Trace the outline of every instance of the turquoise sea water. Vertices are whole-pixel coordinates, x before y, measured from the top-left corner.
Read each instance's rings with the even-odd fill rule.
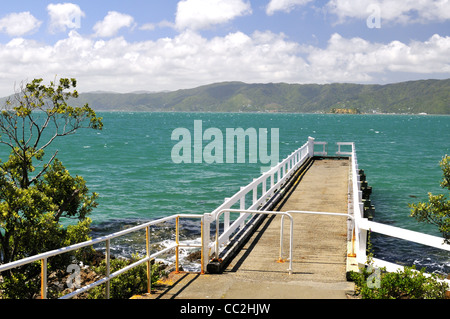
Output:
[[[427,192],[446,193],[439,185],[442,176],[439,162],[445,154],[450,154],[450,116],[291,114],[201,113],[133,113],[110,112],[100,114],[104,119],[103,131],[81,130],[74,135],[58,139],[52,147],[59,150],[59,158],[72,174],[78,174],[85,178],[91,191],[99,193],[99,206],[91,215],[97,234],[120,229],[124,224],[142,222],[176,213],[208,213],[260,174],[261,163],[208,164],[204,163],[174,164],[171,157],[172,147],[178,142],[171,140],[172,131],[177,128],[186,128],[194,133],[194,120],[203,120],[203,131],[211,127],[220,129],[225,134],[226,128],[257,128],[279,128],[280,160],[305,143],[309,136],[329,143],[329,153],[335,153],[335,142],[355,142],[360,168],[364,169],[369,183],[373,188],[371,199],[376,209],[375,221],[440,236],[434,227],[417,222],[409,216],[409,203],[427,200]],[[432,266],[434,270],[450,272],[450,258],[442,252],[416,245],[411,246],[391,239],[374,236],[375,253],[378,257],[405,263],[415,263],[421,266]]]

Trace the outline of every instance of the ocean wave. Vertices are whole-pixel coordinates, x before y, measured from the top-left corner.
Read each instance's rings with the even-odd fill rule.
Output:
[[[372,234],[371,241],[373,245],[373,249],[374,257],[386,261],[409,267],[414,266],[420,271],[423,267],[427,273],[435,273],[446,277],[450,272],[450,260],[447,252],[439,249],[419,244],[409,242],[399,239],[376,234]]]
[[[122,258],[129,258],[136,254],[142,256],[146,256],[146,239],[145,230],[140,230],[111,240],[110,249],[111,254],[115,257]],[[175,223],[170,221],[150,227],[150,253],[153,254],[175,245],[176,241],[175,234]],[[97,238],[149,222],[151,220],[133,219],[110,219],[110,220],[91,226],[91,238]],[[184,220],[180,222],[179,232],[180,237],[179,242],[184,245],[201,245],[200,229],[198,223],[188,220]],[[185,271],[199,272],[201,267],[199,260],[191,258],[192,254],[201,249],[194,247],[179,247],[179,263]],[[175,265],[175,248],[157,257],[156,261],[171,265]],[[105,248],[104,244],[100,244],[93,247],[100,252],[105,252]]]

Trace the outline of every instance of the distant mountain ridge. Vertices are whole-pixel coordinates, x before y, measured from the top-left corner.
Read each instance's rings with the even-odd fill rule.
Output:
[[[282,112],[305,113],[330,112],[333,108],[340,109],[357,109],[363,113],[407,113],[450,114],[450,79],[443,80],[424,80],[403,82],[383,85],[369,85],[344,83],[324,84],[299,84],[271,83],[251,84],[240,82],[223,82],[175,91],[154,92],[138,91],[130,93],[94,92],[80,94],[78,99],[70,101],[75,107],[87,103],[96,111],[158,111],[193,112]]]

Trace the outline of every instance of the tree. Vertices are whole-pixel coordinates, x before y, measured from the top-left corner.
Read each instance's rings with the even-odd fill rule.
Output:
[[[89,228],[91,221],[87,216],[97,205],[97,193],[90,194],[83,177],[77,176],[73,177],[56,157],[58,150],[50,156],[45,156],[45,152],[55,139],[74,133],[80,128],[102,129],[102,120],[87,104],[82,107],[71,107],[67,102],[72,98],[78,98],[75,79],[60,78],[58,83],[50,81],[50,85],[42,84],[43,79],[36,79],[25,85],[21,86],[2,108],[0,116],[0,143],[9,148],[10,154],[6,162],[0,162],[0,263],[7,263],[46,251],[58,248],[89,239]],[[16,291],[21,291],[20,285],[31,285],[33,276],[37,277],[33,265],[16,270],[3,273],[4,285]],[[74,219],[76,224],[64,227],[62,220]],[[18,292],[17,298],[24,295]]]
[[[428,195],[429,201],[426,203],[411,204],[411,216],[422,222],[430,223],[438,227],[444,238],[446,243],[450,243],[450,200],[447,199],[444,194],[434,195],[430,192]],[[441,168],[443,172],[443,179],[440,184],[442,188],[450,190],[450,155],[445,155],[440,163]]]
[[[410,204],[411,212],[411,217],[413,217],[420,222],[432,224],[438,227],[444,238],[446,243],[450,243],[450,200],[447,199],[444,194],[434,195],[432,193],[428,193],[428,202],[426,203]],[[450,156],[445,155],[440,163],[443,174],[443,179],[441,183],[441,187],[450,190]]]

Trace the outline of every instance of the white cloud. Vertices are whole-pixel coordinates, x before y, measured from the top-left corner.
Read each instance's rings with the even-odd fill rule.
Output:
[[[359,38],[346,39],[338,34],[333,34],[330,39],[326,48],[322,49],[311,47],[305,50],[307,52],[312,74],[318,82],[341,82],[345,81],[354,82],[367,82],[379,80],[381,76],[390,72],[404,72],[414,74],[450,74],[450,37],[443,37],[436,34],[425,42],[415,41],[408,44],[397,41],[393,41],[387,44],[375,43]]]
[[[14,82],[41,77],[50,81],[56,76],[78,78],[79,91],[106,90],[125,92],[140,90],[173,90],[193,87],[214,82],[236,80],[251,83],[262,82],[313,83],[348,82],[378,82],[386,76],[402,72],[414,76],[418,74],[449,77],[450,71],[450,37],[435,35],[424,41],[375,43],[359,38],[345,38],[338,34],[331,35],[326,47],[304,46],[290,40],[284,35],[268,31],[249,34],[234,32],[224,36],[208,39],[194,31],[186,30],[172,38],[163,38],[153,41],[129,42],[122,37],[107,39],[98,39],[81,35],[72,29],[67,37],[51,45],[20,38],[13,39],[7,44],[0,44],[0,97],[12,93]]]
[[[198,30],[208,28],[214,25],[225,23],[237,17],[249,14],[251,13],[251,6],[249,2],[245,2],[242,0],[183,0],[178,3],[176,15],[176,20],[175,24],[177,28],[181,30],[188,29]]]
[[[42,22],[37,19],[29,12],[22,12],[20,13],[12,13],[7,15],[0,20],[0,32],[4,32],[10,36],[21,36],[35,32],[40,26]]]
[[[71,3],[61,3],[57,4],[48,4],[47,9],[50,19],[49,26],[50,32],[63,32],[69,29],[77,29],[81,27],[81,18],[85,16],[85,14],[78,5]]]
[[[151,31],[155,30],[156,27],[155,24],[149,23],[147,23],[139,27],[139,30],[147,31]]]
[[[269,4],[267,5],[266,9],[266,13],[269,15],[273,15],[276,11],[280,11],[289,12],[297,6],[302,6],[314,0],[271,0]]]
[[[294,81],[305,65],[303,59],[295,55],[299,48],[296,43],[287,41],[283,35],[266,32],[257,32],[251,35],[247,35],[241,32],[231,33],[226,36],[207,39],[192,31],[187,30],[172,38],[162,38],[155,41],[128,42],[122,37],[102,40],[80,35],[75,31],[70,31],[68,37],[49,46],[23,39],[0,46],[0,78],[1,96],[11,93],[13,83],[28,78],[41,77],[52,80],[55,75],[78,78],[80,91],[103,89],[124,92],[142,89],[153,90],[168,90],[191,87],[212,82],[228,80],[257,81]]]
[[[114,11],[110,11],[105,18],[101,21],[97,22],[94,26],[95,36],[100,37],[111,37],[117,34],[120,29],[126,27],[131,28],[135,26],[134,19],[132,16]]]
[[[370,0],[330,0],[327,6],[331,13],[336,14],[340,23],[344,22],[348,19],[356,18],[357,19],[367,19],[376,5],[380,12],[380,17],[382,21],[402,24],[411,23],[426,23],[440,21],[444,21],[450,19],[450,1],[446,0],[404,0],[400,1],[396,0],[380,0],[376,1]]]

